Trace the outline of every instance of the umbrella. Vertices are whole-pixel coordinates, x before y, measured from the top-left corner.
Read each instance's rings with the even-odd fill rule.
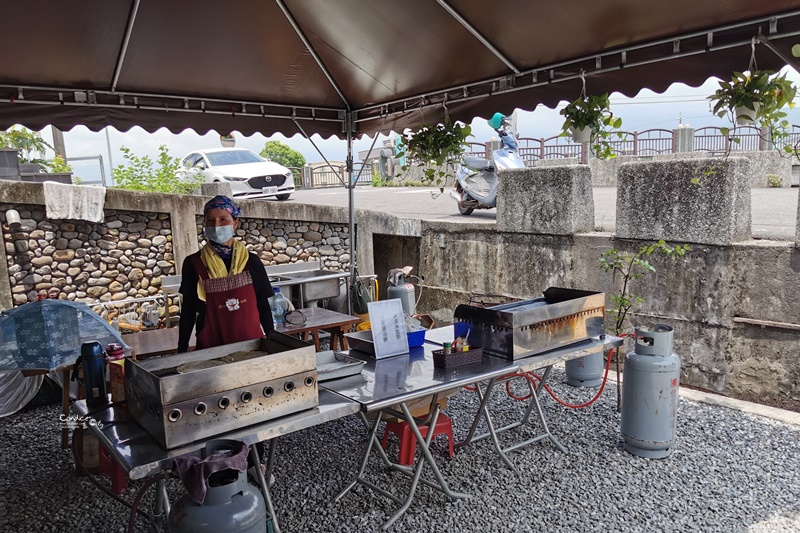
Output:
[[[36,370],[56,371],[72,365],[80,354],[82,343],[97,341],[103,346],[113,342],[125,345],[120,334],[85,304],[63,300],[42,299],[38,301],[24,304],[16,308],[0,313],[0,371],[13,370]]]

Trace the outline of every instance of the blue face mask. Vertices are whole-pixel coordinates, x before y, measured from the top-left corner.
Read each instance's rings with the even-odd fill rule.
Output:
[[[226,226],[222,226],[206,227],[204,230],[204,236],[208,239],[218,244],[224,244],[234,237],[234,229],[233,225],[228,225]]]

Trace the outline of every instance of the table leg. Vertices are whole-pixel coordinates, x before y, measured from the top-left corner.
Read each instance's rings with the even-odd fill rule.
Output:
[[[357,484],[361,484],[401,505],[400,507],[381,528],[384,532],[405,513],[414,499],[418,485],[422,483],[441,492],[454,499],[470,498],[470,495],[452,491],[435,462],[429,448],[435,432],[431,429],[423,439],[416,421],[405,404],[400,404],[402,412],[388,410],[386,411],[406,421],[414,434],[421,453],[420,458],[412,470],[408,467],[392,463],[381,447],[377,437],[377,432],[380,425],[380,415],[375,421],[369,432],[369,441],[356,478],[350,483],[335,497],[333,501],[338,501]],[[411,477],[411,483],[407,496],[402,499],[370,482],[363,478],[372,448],[378,450],[382,461],[394,470]],[[426,464],[430,466],[435,478],[435,482],[421,478],[422,470]],[[439,412],[438,404],[428,422],[431,428],[435,427]],[[360,413],[365,424],[369,427],[369,423],[363,413]]]
[[[314,330],[311,332],[313,338],[316,351],[317,352],[321,351],[320,345],[319,334],[318,330]]]
[[[65,418],[69,415],[69,411],[70,407],[69,403],[70,395],[69,397],[70,383],[70,370],[65,368],[62,372],[62,412]],[[63,450],[69,448],[69,430],[66,423],[62,429],[62,433],[61,446]]]
[[[547,438],[563,453],[569,453],[566,449],[549,429],[539,399],[547,378],[553,366],[547,366],[539,383],[535,387],[529,383],[531,398],[525,412],[520,420],[499,428],[494,427],[488,407],[491,389],[490,385],[482,392],[480,384],[476,384],[476,393],[480,401],[479,408],[466,439],[454,446],[462,447],[472,442],[488,438],[492,439],[494,446],[501,458],[512,470],[517,470],[506,454],[509,452],[538,441]],[[535,437],[517,443],[504,449],[498,439],[497,434],[520,427],[527,424],[535,408],[543,432]],[[488,429],[487,433],[474,436],[475,429],[482,416],[486,418]],[[502,381],[507,381],[515,376],[498,378]],[[489,383],[494,386],[494,379]]]
[[[341,339],[343,350],[348,350],[349,348],[347,338],[344,334],[346,333],[345,328],[341,328]],[[346,328],[349,329],[349,328],[350,327]]]
[[[258,483],[265,500],[267,511],[272,519],[275,533],[280,533],[280,529],[277,517],[275,513],[268,485],[266,481],[264,473],[261,468],[262,462],[259,456],[256,445],[254,444],[250,446],[250,456],[256,472]],[[275,439],[270,439],[270,448],[268,462],[268,466],[270,461],[274,461],[274,455]]]

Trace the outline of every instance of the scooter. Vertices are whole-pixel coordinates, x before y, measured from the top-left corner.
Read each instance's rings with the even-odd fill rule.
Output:
[[[513,129],[509,118],[500,113],[496,113],[488,122],[491,127],[497,131],[502,144],[501,148],[493,151],[491,160],[473,156],[464,156],[456,176],[455,190],[449,191],[450,196],[457,201],[459,210],[462,215],[470,215],[476,209],[491,209],[496,207],[496,197],[499,171],[514,168],[524,168],[525,164],[518,154],[516,139],[512,133]]]

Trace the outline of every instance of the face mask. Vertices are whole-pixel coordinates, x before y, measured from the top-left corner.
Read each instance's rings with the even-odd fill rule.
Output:
[[[233,225],[224,226],[206,227],[204,230],[204,236],[208,239],[219,244],[224,244],[234,236],[234,229]]]

